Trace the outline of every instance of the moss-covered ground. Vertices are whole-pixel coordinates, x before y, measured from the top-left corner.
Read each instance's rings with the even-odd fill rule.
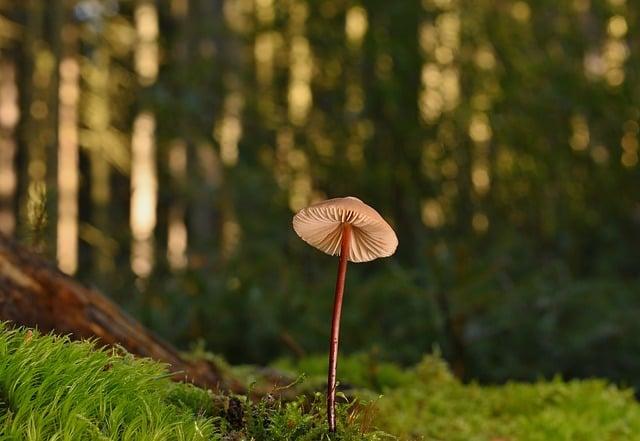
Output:
[[[307,380],[294,386],[298,397],[286,402],[269,395],[253,401],[241,396],[223,396],[169,380],[164,365],[135,358],[121,350],[100,350],[89,342],[71,342],[67,339],[0,325],[0,440],[320,440],[324,439],[363,440],[403,439],[486,441],[640,440],[640,407],[629,390],[622,390],[602,380],[564,382],[560,379],[532,384],[514,383],[501,386],[464,385],[455,379],[438,357],[430,356],[408,371],[391,364],[378,362],[368,355],[352,356],[341,361],[340,372],[345,390],[339,410],[339,433],[330,438],[326,430],[323,395],[316,390],[322,388],[324,357],[310,358],[294,363],[282,361],[276,366],[294,373],[305,372]]]
[[[375,426],[393,434],[403,440],[456,441],[605,441],[640,440],[640,406],[630,389],[621,389],[601,379],[564,381],[560,378],[532,383],[513,382],[497,386],[463,384],[451,374],[446,364],[438,356],[426,356],[422,362],[410,369],[404,370],[393,364],[379,362],[371,355],[361,354],[347,358],[340,367],[343,380],[358,391],[360,387],[362,396],[373,391],[382,395],[376,402]],[[311,382],[324,373],[324,357],[313,357],[294,363],[282,361],[277,364],[280,368],[307,372]]]

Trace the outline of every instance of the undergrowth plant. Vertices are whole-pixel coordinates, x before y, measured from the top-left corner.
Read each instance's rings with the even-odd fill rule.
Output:
[[[136,358],[121,349],[100,349],[92,342],[73,342],[68,339],[23,329],[12,329],[0,322],[0,440],[5,441],[139,441],[207,440],[214,441],[252,440],[257,441],[374,441],[390,439],[436,441],[640,441],[640,407],[631,390],[623,390],[603,380],[564,381],[559,378],[533,383],[511,383],[495,386],[462,383],[452,375],[447,366],[438,356],[428,356],[410,370],[385,362],[370,354],[360,354],[345,358],[342,364],[344,375],[337,407],[338,433],[329,433],[323,396],[326,362],[322,356],[303,359],[298,362],[279,362],[278,368],[307,373],[304,383],[293,386],[290,400],[280,400],[275,393],[251,399],[246,396],[220,395],[190,385],[172,382],[164,365],[145,359]]]
[[[370,408],[357,402],[338,406],[341,434],[329,437],[324,406],[320,395],[303,395],[286,403],[269,395],[255,402],[241,396],[223,396],[189,385],[171,381],[165,366],[152,360],[136,358],[122,349],[100,349],[92,342],[72,342],[66,337],[43,335],[26,329],[10,329],[0,322],[0,439],[4,441],[57,441],[102,440],[106,441],[233,440],[251,439],[256,440],[378,440],[389,437],[372,429]]]
[[[558,377],[533,383],[510,382],[503,385],[464,384],[452,374],[447,365],[437,354],[424,357],[422,361],[410,369],[401,369],[397,365],[381,361],[373,354],[363,353],[344,358],[342,365],[344,388],[349,388],[349,394],[363,395],[367,391],[375,390],[383,396],[376,401],[375,426],[392,434],[403,440],[450,441],[640,441],[640,406],[631,389],[621,389],[607,381],[598,379],[565,381]],[[311,384],[323,374],[324,361],[321,356],[304,358],[297,362],[282,360],[275,364],[282,369],[307,372]]]
[[[193,413],[187,405],[175,399],[177,386],[172,384],[163,365],[144,359],[137,359],[123,351],[113,350],[97,350],[92,342],[71,342],[66,338],[38,334],[30,331],[10,330],[3,326],[0,333],[0,391],[6,406],[0,417],[0,434],[3,440],[157,440],[168,439],[183,440],[212,439],[215,433],[214,421]]]

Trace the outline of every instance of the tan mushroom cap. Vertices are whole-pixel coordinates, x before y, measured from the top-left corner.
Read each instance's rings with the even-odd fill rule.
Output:
[[[312,205],[299,211],[293,218],[293,227],[296,233],[306,242],[318,249],[330,255],[339,255],[341,251],[341,243],[344,223],[350,223],[352,231],[348,260],[352,262],[364,262],[373,260],[380,257],[388,257],[394,253],[398,245],[398,241],[394,231],[378,212],[355,197],[347,197],[326,200]]]

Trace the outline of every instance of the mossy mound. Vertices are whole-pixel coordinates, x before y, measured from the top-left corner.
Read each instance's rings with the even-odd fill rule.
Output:
[[[412,371],[410,378],[403,386],[389,391],[385,398],[379,402],[380,414],[379,424],[386,429],[407,439],[462,441],[476,440],[481,441],[510,440],[515,441],[605,441],[640,440],[640,406],[635,400],[631,390],[621,390],[603,380],[569,381],[565,382],[558,378],[548,382],[542,381],[534,383],[511,383],[501,386],[464,385],[450,375],[441,361],[428,357]]]
[[[380,440],[384,439],[466,441],[561,441],[565,440],[598,441],[640,440],[640,407],[630,390],[622,390],[602,380],[575,381],[565,382],[559,379],[531,384],[511,383],[501,386],[464,385],[452,376],[444,362],[436,356],[429,356],[412,369],[404,370],[394,364],[382,363],[367,355],[358,355],[341,359],[340,375],[347,394],[372,401],[344,401],[339,407],[339,434],[330,438],[326,429],[323,394],[314,391],[322,386],[326,361],[321,356],[309,358],[294,364],[282,362],[277,366],[309,374],[309,379],[297,387],[300,396],[285,403],[268,395],[256,402],[240,396],[219,396],[193,386],[171,382],[164,366],[153,361],[135,358],[124,351],[98,349],[92,342],[72,342],[68,339],[20,329],[12,330],[0,323],[0,439],[13,441],[34,440],[257,440]],[[394,437],[377,430],[393,433]]]
[[[560,378],[532,383],[511,382],[500,386],[483,386],[476,384],[463,384],[451,374],[446,364],[437,356],[427,356],[415,368],[404,370],[393,364],[381,362],[371,355],[359,354],[342,360],[339,369],[341,380],[356,390],[360,388],[372,389],[383,395],[376,402],[375,426],[404,440],[454,441],[640,441],[640,404],[636,401],[632,390],[623,390],[603,380],[564,381]],[[311,379],[323,377],[325,366],[324,357],[319,356],[305,359],[295,363],[284,361],[277,363],[280,368],[306,371]]]
[[[92,342],[71,342],[68,338],[46,335],[22,329],[12,330],[0,323],[0,439],[9,441],[38,440],[74,441],[85,440],[152,440],[156,441],[185,440],[314,440],[327,439],[323,400],[320,395],[303,396],[293,401],[284,403],[268,396],[256,403],[241,397],[216,396],[193,386],[171,382],[163,364],[134,357],[124,351],[98,349]],[[339,410],[341,432],[335,439],[352,440],[380,440],[384,435],[371,431],[364,412],[358,407],[343,405]]]

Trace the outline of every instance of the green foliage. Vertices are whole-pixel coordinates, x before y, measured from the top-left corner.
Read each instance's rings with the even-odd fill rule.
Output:
[[[376,419],[377,426],[408,440],[486,441],[499,440],[538,441],[569,441],[640,440],[640,405],[635,401],[632,390],[621,390],[603,380],[562,381],[559,377],[547,382],[541,381],[531,384],[510,382],[502,386],[481,386],[474,383],[466,385],[461,383],[451,375],[442,361],[432,357],[427,357],[411,371],[409,381],[400,387],[388,390],[378,402],[379,412]]]
[[[412,376],[396,364],[382,361],[375,353],[361,353],[339,357],[339,388],[347,388],[351,387],[368,389],[379,392],[405,384]],[[294,372],[301,372],[308,376],[308,381],[317,377],[326,382],[327,368],[327,354],[322,355],[309,356],[296,360],[285,358],[278,360],[272,364],[277,368]]]
[[[374,388],[383,394],[375,402],[374,426],[397,436],[402,440],[447,441],[490,441],[503,440],[526,441],[603,441],[634,441],[640,439],[640,405],[634,398],[633,391],[620,389],[608,382],[596,379],[564,382],[559,376],[547,381],[528,383],[511,382],[498,386],[486,386],[475,383],[464,384],[454,377],[445,362],[438,356],[427,356],[413,368],[404,370],[392,364],[373,360],[369,353],[340,359],[339,376],[342,385],[357,388],[348,393],[362,394],[366,392],[362,388]],[[276,365],[283,368],[306,370],[313,382],[313,376],[324,377],[326,368],[326,357],[308,357],[296,362],[281,360]]]
[[[348,392],[349,398],[339,393],[338,434],[330,436],[327,432],[324,393],[310,390],[307,383],[296,386],[299,395],[286,402],[267,395],[255,402],[243,396],[221,396],[195,387],[170,381],[164,366],[149,360],[135,358],[121,350],[100,350],[90,342],[71,342],[67,339],[24,330],[10,330],[3,324],[0,330],[0,438],[7,441],[66,440],[234,440],[253,439],[257,441],[381,441],[386,439],[468,441],[489,441],[499,439],[523,441],[601,440],[622,441],[640,439],[640,407],[629,390],[621,390],[602,380],[563,382],[560,377],[548,382],[540,381],[533,384],[509,383],[503,386],[466,385],[454,378],[443,361],[437,356],[429,356],[413,368],[404,370],[392,364],[381,362],[369,353],[341,359],[339,378],[357,388]],[[277,366],[305,370],[319,390],[324,386],[315,379],[324,377],[325,359],[312,357],[295,363],[280,361]],[[367,387],[381,392],[382,396],[369,400],[374,394]]]
[[[469,317],[466,336],[468,344],[467,367],[482,381],[503,381],[508,378],[527,379],[537,376],[550,378],[556,374],[569,378],[607,377],[619,384],[640,390],[640,383],[636,374],[640,368],[640,343],[633,336],[640,332],[638,297],[640,280],[623,281],[607,279],[587,278],[578,281],[561,264],[525,277],[513,292],[496,290],[492,292],[488,291],[486,297],[460,308],[462,313]]]
[[[192,387],[184,386],[185,391],[178,394],[176,388],[168,378],[164,366],[149,360],[134,359],[131,355],[118,351],[97,350],[91,342],[71,342],[66,338],[39,335],[30,331],[8,330],[4,325],[0,331],[0,390],[5,406],[0,418],[0,436],[6,440],[39,440],[43,439],[76,440],[85,439],[108,440],[200,440],[211,439],[215,432],[213,422],[193,413],[187,406],[188,400],[176,399],[176,396],[194,396]]]
[[[370,406],[358,403],[342,404],[338,409],[340,431],[338,436],[328,437],[324,401],[321,395],[301,396],[290,402],[283,402],[268,396],[255,403],[243,397],[217,396],[193,386],[171,382],[164,366],[151,360],[135,358],[123,350],[99,350],[90,342],[71,342],[67,339],[25,330],[10,330],[3,323],[0,327],[0,439],[10,441],[63,440],[73,441],[82,440],[205,440],[209,441],[250,439],[270,441],[295,440],[361,440],[376,441],[388,437],[382,433],[372,431]]]
[[[393,439],[390,435],[374,429],[375,423],[375,408],[373,404],[369,404],[356,400],[349,403],[342,403],[338,408],[338,423],[337,432],[331,435],[327,432],[326,417],[326,401],[323,393],[317,392],[310,396],[302,395],[292,401],[284,403],[269,396],[262,399],[257,404],[244,407],[249,410],[244,417],[244,428],[239,432],[246,437],[252,437],[257,440],[299,440],[354,441],[358,440],[377,441]]]

